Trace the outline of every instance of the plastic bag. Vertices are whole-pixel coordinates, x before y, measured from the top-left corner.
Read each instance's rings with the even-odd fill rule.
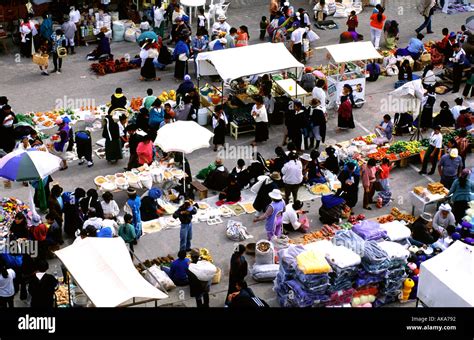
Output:
[[[266,240],[261,240],[256,243],[256,251],[255,256],[256,264],[259,265],[274,264],[274,248],[273,244]],[[260,250],[265,244],[268,245],[268,249],[265,251]]]
[[[268,282],[273,281],[276,277],[279,271],[279,265],[277,264],[268,264],[264,265],[254,265],[252,271],[252,276],[255,281],[260,282]]]
[[[217,268],[215,265],[208,261],[198,261],[196,264],[192,263],[189,265],[189,269],[199,280],[204,282],[211,281],[214,277],[217,272]]]
[[[227,228],[226,233],[227,237],[232,240],[237,242],[246,240],[253,237],[252,235],[248,234],[247,230],[248,229],[239,222],[231,220],[229,220],[227,224]]]
[[[162,288],[168,291],[173,289],[177,286],[174,283],[165,272],[160,269],[157,265],[153,265],[153,266],[147,269],[144,273],[144,278],[151,284],[155,287],[159,289]]]

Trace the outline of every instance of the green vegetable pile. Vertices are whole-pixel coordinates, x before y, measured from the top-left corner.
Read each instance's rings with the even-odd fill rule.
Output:
[[[387,152],[388,154],[393,153],[398,154],[403,152],[408,151],[413,154],[419,153],[420,152],[420,148],[422,145],[420,142],[416,141],[400,141],[393,143],[389,148]]]

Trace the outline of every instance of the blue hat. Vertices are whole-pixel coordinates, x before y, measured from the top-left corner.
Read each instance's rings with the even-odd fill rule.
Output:
[[[112,238],[113,236],[112,231],[110,227],[102,227],[97,233],[97,237],[102,238]]]
[[[63,117],[62,118],[63,122],[66,123],[70,123],[71,121],[71,120],[67,115]]]
[[[160,189],[156,188],[151,188],[148,193],[148,196],[153,199],[157,199],[161,197],[162,195],[162,191]]]

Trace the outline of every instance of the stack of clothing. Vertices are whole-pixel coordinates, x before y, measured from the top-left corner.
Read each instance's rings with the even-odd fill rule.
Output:
[[[343,290],[347,290],[351,288],[357,276],[358,271],[358,267],[361,262],[361,257],[351,250],[342,246],[335,246],[330,249],[326,255],[327,260],[331,266],[332,270],[329,274],[330,280],[329,292],[335,292]]]
[[[407,250],[401,245],[397,243],[388,241],[383,241],[378,244],[381,249],[387,253],[390,262],[389,267],[385,274],[384,280],[380,283],[380,291],[376,301],[373,305],[378,306],[397,301],[403,287],[403,283],[407,276],[405,271],[405,267],[407,263],[407,259],[409,255],[409,251]]]
[[[386,231],[381,228],[379,223],[374,221],[364,220],[353,226],[352,231],[358,235],[366,241],[377,240],[384,239],[388,237]]]
[[[355,289],[351,288],[348,289],[338,291],[331,294],[330,293],[329,301],[326,302],[326,306],[328,307],[343,306],[351,303],[353,296],[355,292]]]
[[[278,254],[280,261],[279,271],[275,280],[273,289],[276,293],[281,307],[290,307],[292,306],[289,300],[289,295],[290,289],[298,291],[295,286],[293,289],[294,283],[287,284],[288,282],[293,280],[296,276],[297,264],[296,257],[300,254],[306,250],[302,245],[290,245],[288,248],[280,250]],[[301,304],[305,304],[305,298],[301,296],[300,300]]]
[[[358,235],[351,230],[338,230],[332,240],[332,243],[336,245],[340,245],[345,247],[351,250],[360,256],[364,256],[364,249],[365,241]]]
[[[390,262],[388,254],[381,248],[377,242],[373,241],[366,241],[364,249],[364,255],[362,258],[362,268],[370,274],[374,274],[376,275],[384,273],[390,266]]]

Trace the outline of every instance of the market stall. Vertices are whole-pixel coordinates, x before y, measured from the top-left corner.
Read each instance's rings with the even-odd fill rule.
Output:
[[[474,282],[474,247],[458,241],[457,241],[441,254],[421,264],[417,297],[423,304],[429,307],[474,307],[474,292],[472,289],[472,282]]]
[[[258,75],[271,74],[273,79],[272,95],[276,97],[283,96],[293,98],[301,98],[308,94],[296,83],[303,73],[304,65],[296,60],[283,43],[263,43],[232,49],[227,49],[201,53],[196,57],[198,80],[198,88],[200,79],[205,76],[220,76],[223,88],[219,89],[206,85],[204,95],[210,98],[209,102],[215,105],[224,101],[225,87],[232,88],[234,83],[248,77],[243,83],[249,84],[247,89],[237,95],[242,107],[246,106],[243,111],[247,111],[247,120],[232,119],[237,129],[236,134],[237,136],[241,125],[248,125],[251,106],[253,102],[252,96],[260,91],[252,84]],[[242,109],[237,106],[229,107],[242,115]]]
[[[330,72],[327,76],[328,86],[328,91],[329,108],[333,108],[337,107],[340,95],[345,84],[350,85],[353,89],[354,100],[357,107],[361,107],[365,102],[365,87],[367,74],[365,62],[371,59],[379,59],[382,57],[369,40],[365,42],[356,42],[343,44],[331,45],[315,48],[318,49],[327,49],[330,58],[329,67]]]
[[[135,303],[136,299],[145,299],[137,303],[142,303],[164,299],[168,297],[165,293],[154,287],[149,283],[138,273],[131,260],[129,251],[121,238],[95,238],[89,237],[55,252],[58,257],[70,273],[77,285],[95,307],[113,307],[131,305],[131,300]]]

